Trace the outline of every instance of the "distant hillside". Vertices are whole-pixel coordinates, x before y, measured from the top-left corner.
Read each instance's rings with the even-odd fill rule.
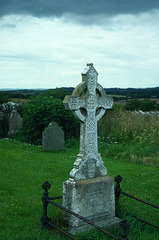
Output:
[[[154,87],[156,88],[128,88],[124,89],[120,88],[105,88],[105,90],[107,94],[116,95],[132,96],[136,95],[141,98],[146,97],[159,97],[159,87]]]
[[[0,92],[4,92],[9,94],[13,94],[11,93],[16,94],[39,94],[48,90],[49,89],[0,89]]]
[[[106,93],[112,95],[121,95],[127,97],[133,97],[146,98],[144,97],[157,98],[155,97],[159,98],[159,87],[155,87],[155,88],[118,88],[105,88]],[[29,95],[40,94],[47,91],[49,89],[0,89],[0,92],[11,94],[20,94]],[[71,94],[74,89],[75,88],[69,87],[65,87],[63,88],[71,93],[69,94]],[[54,90],[58,89],[56,88],[57,89],[52,89]]]

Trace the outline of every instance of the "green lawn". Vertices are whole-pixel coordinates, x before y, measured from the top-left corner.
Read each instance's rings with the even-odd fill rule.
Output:
[[[69,178],[69,173],[72,168],[78,152],[78,145],[71,147],[67,147],[65,151],[54,152],[52,153],[43,152],[41,147],[16,142],[15,140],[0,139],[0,211],[1,215],[0,222],[0,240],[49,240],[53,239],[58,240],[70,239],[53,230],[42,230],[40,220],[42,213],[42,206],[41,199],[43,192],[41,186],[45,180],[49,181],[52,186],[50,190],[50,197],[62,195],[62,183]],[[159,170],[158,166],[138,164],[116,159],[114,160],[109,158],[103,157],[105,165],[108,169],[108,175],[114,177],[119,174],[123,177],[122,186],[122,190],[159,206]],[[125,197],[121,196],[119,201],[120,205],[120,211],[121,217],[124,217],[126,212],[142,218],[154,224],[159,225],[159,210],[150,207]],[[129,216],[128,218],[131,226],[130,230],[129,239],[142,240],[155,240],[159,239],[159,231],[139,222]],[[96,231],[92,231],[78,236],[76,237],[79,239],[111,239]],[[51,206],[48,207],[49,215],[54,221],[59,216],[61,216],[61,212]],[[61,204],[61,200],[56,201]],[[119,229],[113,231],[119,232]]]

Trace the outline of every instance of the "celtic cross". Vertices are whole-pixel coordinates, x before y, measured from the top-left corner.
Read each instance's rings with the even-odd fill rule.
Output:
[[[72,110],[76,117],[81,121],[80,132],[80,152],[77,156],[77,158],[74,164],[74,167],[70,173],[70,180],[78,180],[85,179],[107,175],[107,170],[104,166],[100,155],[98,152],[97,129],[97,122],[104,114],[106,110],[112,108],[113,103],[113,99],[106,95],[105,91],[102,87],[97,81],[98,74],[94,68],[93,64],[87,64],[87,66],[82,73],[82,82],[76,87],[71,96],[65,96],[64,103],[65,109]]]

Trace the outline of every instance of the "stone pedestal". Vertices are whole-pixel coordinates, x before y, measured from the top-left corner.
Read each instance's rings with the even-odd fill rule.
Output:
[[[84,217],[99,226],[108,226],[116,224],[119,222],[119,219],[115,217],[115,211],[114,188],[114,179],[108,176],[103,176],[105,177],[100,177],[89,179],[76,181],[72,181],[68,180],[63,183],[63,206],[76,213]],[[67,217],[67,228],[69,233],[74,234],[91,229],[93,227],[72,215],[68,214]]]

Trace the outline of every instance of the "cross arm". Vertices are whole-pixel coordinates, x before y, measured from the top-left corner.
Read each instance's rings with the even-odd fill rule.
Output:
[[[109,96],[103,96],[105,97],[100,97],[98,104],[99,109],[101,107],[105,109],[111,109],[113,105],[113,98]]]
[[[70,110],[78,110],[83,107],[85,107],[85,101],[79,97],[67,95],[68,96],[65,96],[63,103],[64,103],[65,109]]]

